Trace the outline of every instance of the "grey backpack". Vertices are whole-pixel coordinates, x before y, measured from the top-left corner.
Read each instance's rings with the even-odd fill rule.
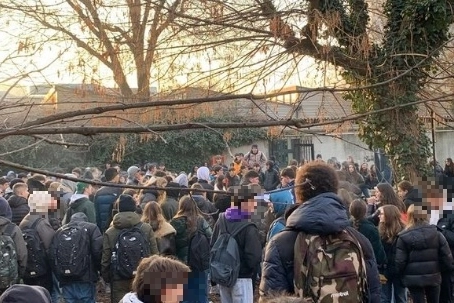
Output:
[[[221,213],[218,219],[219,227],[219,235],[210,252],[210,275],[211,281],[219,285],[227,287],[233,287],[238,279],[240,268],[240,256],[238,244],[234,237],[243,229],[250,225],[256,225],[250,222],[236,223],[234,229],[229,232],[227,228],[225,214]]]
[[[16,246],[12,237],[16,224],[11,223],[6,226],[4,230],[0,235],[0,289],[2,290],[6,289],[10,286],[18,282],[18,268]]]

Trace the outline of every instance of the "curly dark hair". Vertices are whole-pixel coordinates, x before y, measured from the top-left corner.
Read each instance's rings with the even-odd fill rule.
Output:
[[[298,170],[296,175],[295,184],[297,185],[295,188],[295,193],[298,203],[303,203],[320,194],[328,192],[337,193],[339,185],[338,178],[334,169],[330,166],[322,162],[309,162]]]

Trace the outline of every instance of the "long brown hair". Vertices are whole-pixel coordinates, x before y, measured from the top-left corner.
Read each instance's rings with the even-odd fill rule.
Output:
[[[358,230],[359,228],[359,222],[363,219],[364,219],[366,214],[367,208],[366,203],[360,199],[355,199],[350,205],[349,211],[352,218],[353,223],[353,227]]]
[[[397,206],[393,205],[385,205],[380,208],[380,212],[383,212],[384,216],[385,222],[380,222],[378,228],[381,239],[386,242],[392,243],[400,232],[405,228],[405,225],[401,219],[401,213]]]
[[[380,192],[381,195],[380,202],[381,205],[393,205],[397,207],[401,213],[406,213],[406,209],[405,205],[401,199],[398,196],[390,184],[386,183],[378,183],[377,188]]]
[[[153,222],[158,222],[157,229],[161,228],[162,224],[166,221],[162,213],[162,209],[158,203],[154,201],[150,201],[145,205],[141,219],[141,221],[147,223],[151,224]]]
[[[428,223],[429,221],[429,216],[427,210],[423,210],[423,206],[416,206],[415,208],[414,204],[411,204],[408,209],[407,211],[408,217],[408,222],[406,228],[407,229],[409,229],[415,226],[423,225]]]
[[[200,217],[199,211],[196,205],[196,202],[188,195],[184,195],[186,196],[181,197],[179,201],[179,207],[178,211],[174,217],[174,218],[185,217],[186,217],[186,221],[187,229],[188,229],[190,233],[196,231],[198,218]]]
[[[158,194],[157,201],[160,205],[164,202],[165,202],[167,197],[167,193],[166,190],[158,190]],[[156,186],[159,187],[163,188],[167,186],[168,182],[169,181],[165,178],[163,177],[160,177],[156,178]]]

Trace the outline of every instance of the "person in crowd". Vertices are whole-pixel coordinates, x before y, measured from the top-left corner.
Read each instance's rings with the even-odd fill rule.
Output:
[[[223,174],[226,174],[228,170],[228,166],[224,164],[224,161],[222,156],[221,155],[217,155],[214,157],[215,165],[221,166],[223,171]]]
[[[188,265],[188,260],[191,236],[199,231],[205,235],[210,240],[212,236],[212,230],[206,220],[201,216],[197,207],[190,196],[187,195],[180,198],[178,211],[174,218],[169,222],[176,229],[176,255],[178,259]],[[191,268],[191,271],[188,278],[188,282],[185,286],[184,299],[185,302],[207,302],[207,271],[198,271]]]
[[[369,169],[368,163],[365,162],[361,164],[360,168],[359,173],[363,178],[365,181],[368,176],[370,172]]]
[[[260,194],[260,187],[252,185],[244,185],[233,189],[235,194],[232,198],[231,207],[227,209],[225,213],[221,214],[215,226],[211,243],[212,248],[221,233],[221,223],[227,231],[231,231],[241,227],[243,227],[234,237],[238,244],[238,248],[240,260],[240,269],[238,278],[235,284],[231,288],[221,285],[219,286],[220,290],[221,302],[226,303],[242,302],[247,303],[253,303],[253,280],[257,273],[257,269],[260,263],[262,252],[262,246],[259,239],[259,233],[256,225],[248,223],[248,220],[254,212],[257,205],[256,196]]]
[[[258,173],[259,175],[259,184],[262,186],[264,186],[265,174],[262,170],[262,169],[259,163],[255,163],[252,169]]]
[[[220,176],[224,176],[224,171],[222,166],[218,165],[215,165],[211,167],[212,173],[210,176],[212,180],[211,180],[210,184],[214,186],[217,178]]]
[[[285,219],[284,215],[286,210],[292,205],[294,204],[293,196],[290,190],[282,190],[271,193],[269,198],[270,202],[270,208],[272,215],[273,213],[274,220],[271,224],[267,236],[267,244],[272,237],[281,231],[285,228]]]
[[[369,302],[379,302],[380,296],[380,285],[374,253],[370,243],[362,234],[350,227],[350,223],[346,210],[336,194],[339,186],[336,173],[332,167],[322,162],[311,162],[301,167],[297,172],[295,194],[300,204],[296,204],[287,211],[286,228],[271,239],[266,248],[262,271],[262,277],[260,285],[260,296],[265,297],[276,292],[286,292],[290,294],[295,293],[294,282],[294,247],[291,243],[295,243],[299,232],[315,235],[328,235],[338,233],[348,228],[348,232],[358,240],[363,251],[367,277]]]
[[[228,172],[225,177],[226,177],[228,181],[227,182],[227,187],[238,186],[240,185],[241,180],[239,176],[236,173],[234,168],[230,168]]]
[[[452,255],[454,251],[454,215],[453,211],[454,185],[454,177],[439,176],[435,178],[423,178],[420,184],[423,200],[422,207],[430,211],[429,216],[429,223],[437,226],[438,229],[446,239],[449,245]],[[441,271],[442,277],[442,281],[440,291],[440,303],[450,303],[454,302],[453,297],[454,270]]]
[[[103,186],[95,193],[94,202],[96,217],[96,222],[101,231],[101,232],[105,232],[109,226],[108,226],[107,222],[112,212],[114,202],[115,202],[120,195],[123,190],[119,187]],[[110,167],[105,171],[104,175],[106,182],[114,184],[119,184],[119,175],[118,171],[114,167]]]
[[[159,253],[154,233],[150,224],[141,222],[140,217],[136,212],[136,203],[132,197],[128,195],[120,195],[118,205],[119,209],[119,213],[114,216],[112,226],[107,229],[103,237],[103,248],[101,264],[101,273],[104,281],[111,284],[111,296],[112,302],[118,302],[129,290],[132,279],[126,279],[122,277],[111,267],[112,263],[112,253],[115,249],[120,233],[124,230],[130,229],[134,227],[138,227],[143,237],[149,245],[150,256]],[[120,256],[114,256],[117,258]]]
[[[38,286],[33,286],[21,284],[16,284],[7,289],[0,297],[0,302],[5,303],[31,303],[29,302],[38,303],[52,303],[51,298],[48,290],[42,287]]]
[[[356,199],[351,202],[349,209],[349,211],[351,218],[352,226],[367,238],[370,242],[372,246],[378,267],[383,267],[386,263],[386,256],[381,240],[377,227],[373,223],[366,219],[366,215],[367,207],[366,203],[360,199]]]
[[[160,303],[164,302],[173,303],[180,303],[183,299],[183,286],[188,282],[188,276],[190,272],[190,268],[180,261],[163,256],[153,256],[142,259],[137,269],[137,273],[132,283],[132,291],[126,294],[119,303]]]
[[[350,163],[348,166],[347,177],[347,181],[361,189],[361,193],[365,196],[363,197],[369,198],[370,196],[368,187],[365,183],[363,176],[356,170],[356,166],[355,165]]]
[[[46,181],[47,181],[46,176],[45,176],[41,174],[34,174],[32,177],[27,180],[27,184],[29,189],[30,194],[31,193],[34,191],[46,191],[47,189],[45,185]]]
[[[226,187],[225,185],[227,182],[227,180],[225,176],[223,175],[221,175],[217,177],[214,184],[214,190],[217,191],[226,191]],[[215,198],[216,194],[214,194],[214,200]]]
[[[243,177],[241,181],[241,185],[257,184],[258,186],[260,183],[259,178],[259,174],[255,171],[253,170],[249,170]]]
[[[189,174],[188,175],[188,179],[190,179],[195,176],[197,176],[197,171],[199,168],[199,166],[195,165],[197,166],[193,166]]]
[[[23,179],[16,178],[14,179],[13,179],[9,182],[9,186],[6,190],[3,196],[6,200],[10,200],[9,199],[13,194],[14,196],[13,188],[15,184],[20,183],[27,183],[22,180]]]
[[[421,204],[415,205],[411,204],[408,209],[408,223],[405,230],[400,233],[396,245],[396,251],[395,260],[396,270],[400,275],[404,286],[408,287],[413,303],[438,303],[440,294],[441,276],[442,271],[451,271],[453,260],[449,246],[444,236],[438,231],[436,226],[429,224],[429,219],[428,211],[423,208]]]
[[[379,218],[379,224],[378,229],[382,244],[386,254],[387,263],[379,268],[380,273],[386,278],[386,282],[382,286],[382,302],[392,302],[393,297],[395,303],[407,303],[407,291],[400,278],[399,274],[396,269],[395,262],[396,245],[399,233],[403,231],[405,227],[401,217],[401,210],[396,206],[391,204],[387,204],[378,208]]]
[[[191,194],[191,197],[196,204],[197,207],[200,212],[211,228],[213,228],[215,223],[213,216],[214,214],[218,213],[218,211],[212,202],[207,199],[207,193],[202,191],[203,187],[200,183],[196,183],[191,186],[192,189],[194,189]]]
[[[141,183],[141,181],[140,168],[136,166],[130,166],[127,171],[127,178],[126,185],[140,185]]]
[[[263,187],[264,187],[266,191],[271,191],[277,188],[280,183],[280,179],[279,172],[274,169],[274,164],[272,161],[268,160],[266,163],[266,168],[264,174],[264,178]]]
[[[62,207],[62,211],[65,213],[68,207],[71,196],[75,193],[76,189],[76,182],[66,179],[61,179],[60,181],[60,185],[58,189],[60,193],[60,207]],[[73,174],[65,174],[65,176],[69,177],[76,178],[77,176]]]
[[[175,237],[176,231],[171,224],[167,222],[163,215],[161,208],[157,202],[151,201],[146,204],[142,216],[141,221],[150,224],[153,230],[155,236],[159,252],[162,255],[176,255]]]
[[[197,171],[197,179],[198,179],[197,183],[198,183],[204,188],[202,189],[210,190],[214,190],[214,188],[210,183],[210,173],[209,168],[205,166],[201,166]],[[213,194],[212,192],[208,192],[207,191],[206,196],[209,201],[213,201]]]
[[[368,210],[367,214],[372,216],[371,219],[374,224],[378,226],[379,218],[379,213],[375,211],[380,207],[386,205],[393,205],[397,207],[401,213],[401,218],[404,223],[408,222],[407,221],[406,208],[404,203],[398,196],[392,187],[389,183],[379,183],[375,189],[375,196],[367,199],[368,206]]]
[[[7,201],[0,197],[0,234],[10,236],[14,243],[15,247],[17,267],[17,276],[15,281],[7,281],[11,277],[5,277],[0,274],[0,279],[2,279],[2,285],[9,282],[11,285],[19,282],[19,280],[23,275],[26,267],[27,261],[27,251],[26,244],[22,235],[21,229],[15,224],[11,220],[11,215],[12,215],[10,207]],[[7,288],[0,287],[0,294],[4,292]],[[7,264],[3,264],[2,266],[7,266]],[[1,273],[4,274],[3,270]]]
[[[180,187],[184,188],[188,188],[189,187],[188,182],[188,176],[183,172],[176,177],[174,181],[180,185]]]
[[[65,230],[70,228],[79,229],[87,234],[86,238],[81,237],[81,239],[85,239],[86,243],[78,243],[78,245],[87,247],[86,252],[88,255],[86,263],[79,264],[82,272],[76,276],[60,276],[56,274],[59,284],[62,289],[62,296],[66,303],[91,302],[95,302],[97,293],[96,286],[99,278],[98,273],[100,269],[102,250],[103,238],[101,233],[95,222],[89,222],[85,213],[81,212],[76,212],[71,217],[68,223],[64,225],[57,231],[52,243],[52,258],[68,258],[71,256],[59,255],[63,253],[58,251],[59,241],[70,241],[64,236],[58,238],[58,234]],[[54,261],[57,267],[60,262]],[[79,250],[84,248],[79,246]]]
[[[350,217],[349,209],[352,202],[353,201],[352,194],[345,189],[343,188],[339,188],[338,193],[339,199],[340,197],[341,202],[344,206],[345,207],[347,212],[347,216]]]
[[[70,220],[73,214],[80,212],[84,213],[87,217],[88,222],[96,224],[96,220],[95,207],[93,203],[89,200],[89,196],[93,194],[93,188],[91,184],[86,183],[82,182],[78,182],[76,185],[76,191],[70,199],[69,206],[65,215],[62,221],[62,225],[69,223]]]
[[[406,210],[412,204],[417,204],[421,205],[422,199],[420,191],[415,187],[408,181],[405,180],[400,182],[397,186],[397,190],[398,189],[397,193],[400,199],[404,202]]]
[[[226,192],[227,193],[221,194],[219,194],[215,195],[215,199],[214,204],[215,208],[219,211],[215,214],[213,214],[213,219],[217,222],[219,215],[219,214],[224,212],[230,207],[231,203],[231,197],[233,196],[234,188],[236,187],[229,187]]]
[[[252,168],[255,163],[259,163],[262,168],[262,169],[266,167],[265,166],[267,159],[263,152],[258,150],[258,145],[256,144],[252,144],[251,149],[244,157],[245,162],[246,161],[248,168]]]
[[[368,176],[365,179],[365,183],[368,188],[370,190],[375,188],[379,183],[375,165],[374,164],[370,167]]]
[[[0,177],[0,196],[4,197],[9,187],[9,181],[4,177]]]
[[[19,225],[23,218],[29,213],[30,209],[28,203],[28,199],[29,193],[27,184],[20,182],[13,185],[13,195],[7,200],[11,208],[12,214],[12,222],[17,225]]]
[[[162,211],[164,218],[168,221],[169,221],[174,217],[178,210],[178,202],[179,198],[181,195],[181,191],[179,183],[173,182],[169,182],[166,187],[166,199],[160,203],[160,207]]]
[[[34,277],[33,269],[29,268],[25,269],[28,274],[23,278],[24,283],[30,285],[36,285],[44,287],[51,293],[53,292],[53,278],[49,262],[49,249],[53,238],[55,234],[55,230],[51,225],[49,221],[49,212],[57,210],[57,201],[51,194],[46,191],[35,191],[30,194],[28,201],[30,208],[30,213],[25,216],[19,226],[23,232],[27,229],[32,229],[37,233],[38,239],[42,244],[45,251],[46,266],[44,274],[36,277]]]
[[[452,158],[447,158],[445,162],[444,174],[448,177],[454,177],[454,164]]]
[[[241,175],[242,170],[242,166],[248,167],[248,163],[247,162],[244,158],[244,154],[242,153],[236,153],[234,157],[233,164],[234,171],[237,176]]]
[[[295,203],[299,203],[298,202],[296,199],[295,193],[295,189],[293,188],[295,184],[295,180],[296,172],[291,167],[287,167],[282,170],[280,174],[281,184],[281,188],[291,187],[291,192]]]

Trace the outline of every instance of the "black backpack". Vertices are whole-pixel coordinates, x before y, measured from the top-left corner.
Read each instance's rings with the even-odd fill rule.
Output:
[[[131,228],[121,230],[112,252],[111,259],[113,274],[118,276],[123,279],[132,279],[135,275],[137,267],[142,259],[150,256],[151,253],[150,244],[147,237],[143,233],[140,228],[143,224],[140,223]]]
[[[0,234],[0,290],[6,289],[10,286],[18,282],[19,277],[18,272],[17,254],[16,249],[16,245],[13,239],[13,235],[16,225],[12,223],[9,223]]]
[[[27,261],[26,269],[23,277],[27,279],[40,277],[46,275],[49,271],[49,264],[44,245],[36,229],[37,225],[43,220],[43,218],[38,218],[31,226],[27,227],[22,231],[24,240],[26,244],[28,256]]]
[[[72,278],[76,281],[82,279],[84,275],[90,268],[91,257],[90,232],[86,224],[82,222],[77,222],[76,224],[72,223],[66,225],[58,229],[53,239],[51,247],[51,263],[53,271],[58,279],[65,278]]]
[[[200,219],[196,231],[190,236],[188,256],[188,265],[192,271],[201,272],[209,269],[210,249],[210,240],[205,234],[202,230],[203,221]]]

